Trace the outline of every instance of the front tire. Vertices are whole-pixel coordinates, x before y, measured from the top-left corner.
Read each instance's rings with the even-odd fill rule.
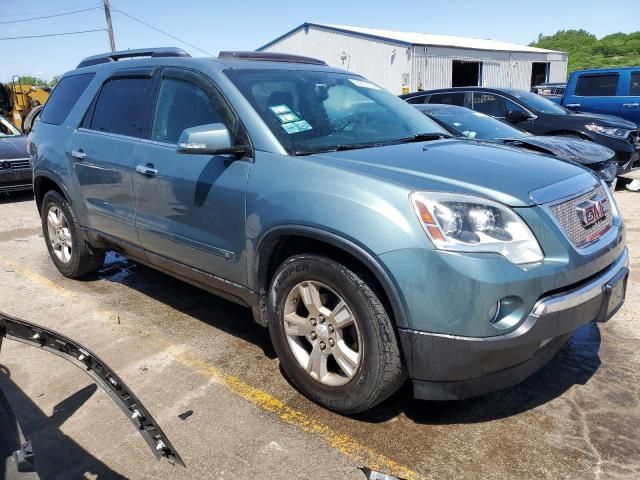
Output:
[[[370,409],[392,395],[402,384],[406,376],[395,332],[389,315],[368,281],[350,269],[324,256],[305,254],[289,258],[276,271],[269,292],[267,309],[271,339],[282,366],[294,385],[307,397],[326,408],[345,414],[354,414]]]
[[[77,218],[67,200],[57,191],[50,191],[43,197],[41,216],[43,233],[50,256],[57,269],[65,276],[69,278],[80,278],[96,271],[104,265],[105,250],[94,249],[85,241],[78,228]]]

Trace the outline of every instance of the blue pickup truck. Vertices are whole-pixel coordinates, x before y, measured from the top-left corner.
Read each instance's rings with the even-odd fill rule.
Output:
[[[549,98],[572,110],[618,116],[633,122],[640,126],[640,66],[638,67],[586,70],[572,73],[567,84],[564,97]]]

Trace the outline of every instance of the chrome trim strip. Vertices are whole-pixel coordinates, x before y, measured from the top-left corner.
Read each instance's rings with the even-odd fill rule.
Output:
[[[585,303],[602,294],[606,283],[616,276],[622,268],[627,268],[629,264],[629,256],[626,246],[619,258],[601,275],[587,284],[571,292],[562,294],[537,302],[532,310],[532,314],[536,316],[540,316],[553,313],[572,308]]]
[[[563,180],[529,192],[530,199],[540,205],[555,202],[562,202],[581,195],[595,188],[599,185],[599,180],[595,179],[594,175],[589,172],[585,172],[580,175]]]

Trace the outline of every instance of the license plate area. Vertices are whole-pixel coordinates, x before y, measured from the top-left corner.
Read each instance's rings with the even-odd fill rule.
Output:
[[[627,283],[629,271],[627,268],[624,268],[604,286],[604,297],[600,315],[598,321],[601,322],[606,322],[618,311],[623,304],[625,299]]]

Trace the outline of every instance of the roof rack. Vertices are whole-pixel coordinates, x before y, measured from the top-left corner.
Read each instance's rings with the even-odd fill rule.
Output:
[[[293,63],[297,63],[319,65],[328,65],[322,60],[309,57],[283,53],[267,52],[243,51],[220,51],[218,55],[218,59],[250,60],[257,61],[267,61]]]
[[[88,57],[81,61],[76,68],[80,68],[88,66],[112,62],[127,58],[142,57],[190,57],[190,55],[182,49],[174,47],[162,47],[160,48],[133,49],[100,54]]]

